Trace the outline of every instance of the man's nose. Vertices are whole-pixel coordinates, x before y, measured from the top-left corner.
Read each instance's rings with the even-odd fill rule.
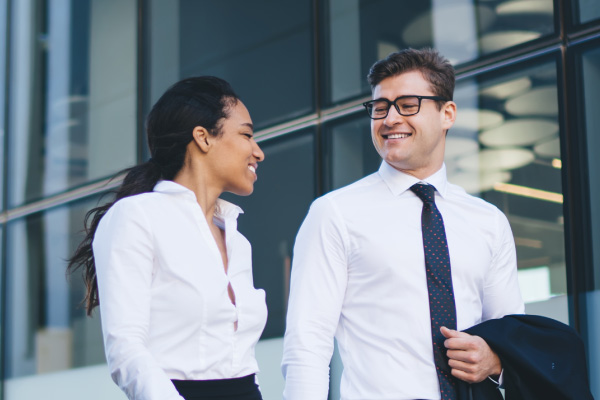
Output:
[[[397,108],[393,105],[389,108],[388,114],[384,120],[384,124],[387,126],[392,126],[403,122],[405,117],[398,113]]]

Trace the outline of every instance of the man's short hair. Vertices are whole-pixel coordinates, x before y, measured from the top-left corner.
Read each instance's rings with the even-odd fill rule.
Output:
[[[455,74],[454,69],[448,60],[436,50],[431,48],[419,49],[408,48],[391,54],[386,58],[376,62],[371,68],[367,77],[372,90],[382,81],[387,78],[399,75],[406,72],[413,71],[420,71],[425,79],[429,82],[432,92],[437,96],[452,100],[455,84]],[[443,102],[439,102],[438,105],[440,108]]]

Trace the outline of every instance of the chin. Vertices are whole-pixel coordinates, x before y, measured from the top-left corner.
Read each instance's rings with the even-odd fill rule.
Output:
[[[254,189],[253,185],[252,187],[248,188],[238,188],[230,190],[227,190],[230,192],[236,195],[241,196],[248,196],[253,193]]]

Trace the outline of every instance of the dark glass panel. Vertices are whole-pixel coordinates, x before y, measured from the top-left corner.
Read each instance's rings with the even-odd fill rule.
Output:
[[[416,48],[435,47],[455,65],[474,61],[493,53],[554,33],[554,15],[553,0],[528,1],[470,0],[433,0],[406,2],[390,0],[330,0],[323,10],[328,17],[325,24],[324,46],[326,50],[324,75],[327,80],[327,90],[326,103],[338,103],[346,99],[370,93],[365,77],[372,64],[392,52],[409,47]]]
[[[265,154],[265,161],[259,164],[258,177],[253,194],[247,197],[238,197],[224,193],[223,198],[240,206],[246,212],[238,218],[239,229],[250,241],[253,251],[253,270],[255,287],[265,289],[269,316],[262,338],[281,337],[284,333],[292,252],[296,234],[315,195],[315,156],[314,131],[312,129],[298,132],[264,142],[259,143]]]
[[[6,282],[6,321],[4,351],[5,377],[9,379],[29,375],[52,372],[101,363],[105,362],[99,314],[95,313],[93,318],[86,317],[84,308],[79,304],[85,293],[83,282],[78,273],[69,279],[65,276],[66,262],[82,238],[82,221],[87,210],[94,206],[98,198],[59,207],[7,223]]]
[[[585,295],[585,322],[589,361],[592,392],[596,398],[600,397],[600,380],[594,378],[600,375],[600,346],[597,338],[600,334],[600,210],[598,206],[600,202],[600,160],[598,156],[600,152],[600,115],[597,108],[600,103],[600,45],[583,52],[581,56],[581,62],[583,77],[583,87],[578,88],[584,95],[580,97],[584,102],[576,107],[584,110],[582,124],[585,128],[587,151],[589,182],[589,199],[591,218],[590,222],[592,237],[593,270],[585,275],[592,278],[585,284],[589,290]]]
[[[70,0],[65,2],[13,2],[11,9],[11,75],[9,93],[9,206],[16,206],[43,198],[110,175],[136,162],[136,4],[132,2],[93,2],[89,0]]]
[[[314,110],[313,67],[313,47],[312,2],[289,0],[261,0],[257,1],[235,0],[208,1],[182,0],[176,2],[161,0],[152,0],[150,4],[151,12],[150,44],[151,48],[151,103],[172,83],[185,77],[200,75],[214,75],[229,81],[249,109],[256,127],[261,128],[309,113]]]

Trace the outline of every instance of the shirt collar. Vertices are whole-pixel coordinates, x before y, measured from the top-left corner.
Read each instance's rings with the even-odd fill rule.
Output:
[[[197,200],[194,192],[184,186],[169,180],[160,180],[155,186],[153,190],[154,192],[170,194],[182,194],[197,203]],[[233,218],[237,218],[239,214],[244,214],[243,210],[238,206],[225,200],[218,198],[216,204],[215,214],[217,218],[224,219]]]
[[[443,163],[441,168],[431,176],[421,180],[413,176],[400,171],[391,166],[387,162],[383,161],[379,169],[379,174],[394,196],[398,196],[411,188],[410,187],[419,182],[422,182],[433,185],[442,197],[446,197],[447,187],[447,180],[445,163]]]

